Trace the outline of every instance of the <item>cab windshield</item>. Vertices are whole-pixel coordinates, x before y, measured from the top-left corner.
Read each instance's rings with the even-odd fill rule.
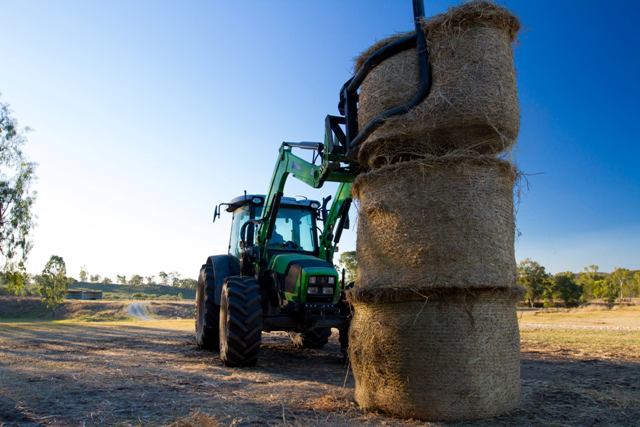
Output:
[[[278,250],[294,250],[310,252],[315,252],[315,232],[312,211],[305,209],[280,206],[271,239],[269,241],[268,248]]]

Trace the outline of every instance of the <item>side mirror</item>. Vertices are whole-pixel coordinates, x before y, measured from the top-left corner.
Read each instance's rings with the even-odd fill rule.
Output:
[[[332,198],[331,194],[330,196],[325,197],[322,199],[323,201],[321,209],[322,221],[324,223],[326,222],[328,214],[328,210],[327,207],[328,203]]]
[[[220,205],[216,205],[214,211],[213,219],[213,223],[215,223],[216,219],[220,217]]]
[[[350,229],[350,218],[347,212],[347,215],[346,215],[343,227],[345,229]]]

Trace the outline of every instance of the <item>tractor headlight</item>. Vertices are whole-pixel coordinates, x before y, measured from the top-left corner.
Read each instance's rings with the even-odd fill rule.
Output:
[[[334,292],[334,288],[332,287],[323,287],[322,290],[322,294],[327,295],[333,295]]]
[[[314,286],[312,287],[308,287],[307,292],[307,293],[311,295],[315,295],[319,294],[319,288]]]
[[[309,279],[309,284],[316,284],[317,279],[316,276],[311,276]]]
[[[328,279],[328,284],[333,285],[335,284],[335,278],[334,276],[330,276]]]

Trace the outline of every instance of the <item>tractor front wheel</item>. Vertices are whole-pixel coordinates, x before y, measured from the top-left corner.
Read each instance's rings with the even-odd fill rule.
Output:
[[[235,367],[252,366],[256,364],[260,350],[262,326],[262,310],[260,289],[256,280],[250,277],[234,276],[226,279],[223,286],[221,297],[219,334],[220,348],[220,358],[225,365]]]
[[[294,345],[299,348],[321,349],[326,345],[331,334],[331,328],[316,328],[314,329],[309,329],[302,333],[289,332],[289,334]]]

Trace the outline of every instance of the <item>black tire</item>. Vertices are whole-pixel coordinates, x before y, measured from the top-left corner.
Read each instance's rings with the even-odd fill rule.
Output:
[[[331,334],[331,328],[316,328],[314,329],[310,329],[302,333],[289,332],[289,334],[294,345],[298,348],[321,349],[326,345]]]
[[[233,367],[254,366],[258,359],[261,341],[262,325],[262,309],[260,288],[255,279],[251,277],[234,276],[226,279],[222,289],[220,311],[220,324],[219,328],[220,358],[225,365]]]
[[[213,269],[207,265],[201,268],[198,281],[196,296],[196,342],[199,347],[208,350],[218,350],[219,346],[219,311],[220,307],[216,304],[215,297],[215,285],[213,275]]]

